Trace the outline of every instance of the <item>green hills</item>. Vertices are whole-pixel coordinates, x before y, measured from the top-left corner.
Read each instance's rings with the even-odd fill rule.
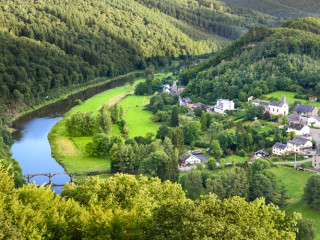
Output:
[[[241,7],[250,8],[270,15],[285,18],[309,17],[307,16],[320,17],[320,2],[316,0],[306,0],[300,1],[302,0],[262,0],[264,1],[258,0],[222,0],[223,2],[237,6]]]
[[[10,107],[17,106],[33,106],[42,103],[47,96],[51,97],[76,86],[84,84],[98,77],[112,77],[136,70],[144,69],[149,64],[160,66],[168,64],[168,59],[189,58],[210,54],[219,50],[228,43],[230,39],[235,39],[251,27],[264,25],[273,26],[280,22],[276,18],[253,11],[227,6],[223,3],[211,0],[195,0],[191,1],[183,0],[166,1],[148,0],[94,0],[90,1],[78,0],[71,1],[63,0],[59,1],[5,0],[0,3],[0,100]]]
[[[319,81],[320,65],[319,61],[320,51],[319,19],[311,18],[303,18],[301,19],[289,20],[280,27],[274,28],[260,27],[251,29],[249,32],[216,54],[215,56],[195,67],[191,68],[180,75],[180,78],[183,84],[188,84],[186,95],[193,96],[205,102],[212,102],[219,98],[241,99],[242,101],[246,101],[246,97],[252,95],[256,97],[278,90],[292,91],[304,94],[312,94],[320,96],[320,85]]]

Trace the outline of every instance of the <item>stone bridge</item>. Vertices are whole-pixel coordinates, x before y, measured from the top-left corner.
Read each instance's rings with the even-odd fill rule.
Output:
[[[65,184],[61,185],[52,183],[52,178],[57,175],[68,175],[70,178],[70,182],[74,182],[74,177],[78,175],[95,175],[105,173],[111,173],[110,170],[93,170],[89,171],[85,171],[67,172],[62,172],[44,173],[26,174],[23,175],[24,177],[27,181],[29,184],[31,181],[31,179],[37,176],[44,176],[48,177],[48,183],[49,185],[58,186],[62,186]]]

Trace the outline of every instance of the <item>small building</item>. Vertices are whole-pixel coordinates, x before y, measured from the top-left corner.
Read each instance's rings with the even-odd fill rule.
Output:
[[[320,118],[317,114],[316,116],[312,116],[308,118],[307,123],[308,126],[320,127]]]
[[[253,96],[249,96],[247,100],[248,100],[248,102],[252,101],[253,100]]]
[[[188,97],[184,97],[186,98],[180,98],[179,101],[180,106],[184,106],[188,107],[189,104],[192,103],[191,99]]]
[[[314,106],[299,104],[298,104],[294,107],[293,112],[293,114],[297,115],[306,116],[317,116],[318,114],[318,108]]]
[[[201,163],[201,160],[195,156],[193,155],[192,155],[186,159],[184,163],[184,165],[196,165],[197,163]]]
[[[218,99],[216,105],[214,105],[214,111],[219,113],[224,114],[226,110],[232,110],[236,109],[234,107],[234,102],[228,99]]]
[[[193,103],[192,109],[201,109],[203,106],[203,104],[199,102],[194,104]]]
[[[287,151],[291,153],[303,154],[304,153],[307,151],[312,150],[313,143],[312,145],[312,143],[309,139],[301,137],[296,137],[292,140],[289,140],[287,144]]]
[[[312,162],[312,167],[316,169],[320,169],[320,153],[316,154],[314,157],[313,155]]]
[[[316,102],[317,101],[317,97],[309,97],[309,102]]]
[[[301,136],[305,134],[310,134],[310,127],[307,125],[294,123],[290,123],[288,127],[287,133],[288,132],[295,132],[297,136],[298,135]]]
[[[165,84],[163,87],[163,92],[170,93],[170,88],[171,88],[169,84]]]
[[[272,101],[268,107],[268,111],[269,109],[270,114],[277,115],[288,115],[289,109],[289,104],[286,100],[286,98],[287,97],[283,96],[281,102],[277,101]]]
[[[287,153],[287,145],[279,142],[276,142],[273,147],[272,150],[272,154],[275,155],[279,155],[277,156],[283,155]]]
[[[192,153],[193,154],[195,155],[202,154],[202,150],[200,149],[196,149],[198,150],[193,150]]]
[[[270,154],[267,150],[263,149],[259,150],[258,151],[254,153],[255,158],[257,159],[263,157],[264,157],[264,158],[269,156]]]
[[[207,112],[213,112],[214,110],[214,106],[208,105],[206,107]]]
[[[301,116],[299,115],[288,115],[287,117],[289,121],[289,123],[294,123],[301,124],[302,122]]]

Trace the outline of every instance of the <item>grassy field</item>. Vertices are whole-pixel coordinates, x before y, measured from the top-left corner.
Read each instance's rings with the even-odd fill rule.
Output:
[[[82,104],[71,109],[65,116],[67,117],[76,112],[90,112],[97,115],[99,109],[103,104],[112,102],[114,103],[120,101],[125,109],[125,119],[128,123],[130,137],[141,135],[145,135],[145,133],[150,132],[155,133],[159,127],[150,120],[152,113],[144,110],[144,105],[148,104],[149,98],[141,96],[131,96],[124,98],[122,101],[120,100],[128,94],[132,94],[136,85],[140,82],[145,81],[144,77],[136,80],[133,85],[128,84],[101,93],[87,100]],[[65,126],[65,118],[64,118],[53,127],[48,137],[52,148],[52,156],[68,171],[95,170],[101,170],[110,169],[110,160],[106,159],[91,157],[86,156],[84,150],[87,143],[91,141],[91,137],[81,137],[71,138],[66,131]],[[117,125],[113,124],[110,135],[121,135],[120,131]],[[163,78],[166,74],[156,74],[155,78]]]
[[[320,211],[316,211],[310,208],[303,202],[302,197],[304,190],[304,188],[307,182],[308,178],[312,175],[317,174],[312,172],[306,171],[299,171],[295,170],[291,167],[281,166],[271,168],[271,171],[276,174],[278,181],[279,179],[278,186],[279,188],[283,182],[287,188],[287,193],[290,198],[287,203],[289,203],[285,210],[288,214],[292,214],[293,212],[297,212],[301,213],[304,219],[309,219],[313,220],[316,226],[316,238],[314,239],[320,240]]]
[[[121,100],[119,104],[123,107],[124,113],[124,118],[128,124],[129,130],[129,137],[132,138],[136,136],[144,136],[151,131],[155,135],[160,126],[151,121],[152,112],[145,110],[145,106],[150,102],[150,98],[145,96],[128,96]]]
[[[320,103],[318,102],[314,103],[304,99],[296,99],[294,96],[298,93],[293,92],[281,91],[277,91],[266,95],[264,95],[264,97],[269,98],[274,97],[279,99],[280,101],[282,97],[282,96],[286,96],[287,100],[290,104],[292,104],[296,101],[300,101],[303,104],[305,104],[318,107],[318,108],[320,107]]]
[[[244,162],[248,160],[248,158],[239,156],[234,154],[229,156],[225,158],[222,159],[226,162],[234,162],[232,161],[239,162]]]

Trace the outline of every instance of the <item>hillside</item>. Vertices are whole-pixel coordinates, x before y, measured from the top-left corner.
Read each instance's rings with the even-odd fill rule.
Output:
[[[152,0],[94,0],[89,2],[82,0],[71,1],[63,0],[34,1],[30,0],[3,1],[0,5],[0,100],[12,108],[27,108],[42,103],[47,96],[51,98],[78,86],[82,85],[95,78],[115,76],[139,69],[143,69],[150,64],[161,66],[168,64],[168,59],[194,57],[209,54],[220,49],[229,41],[225,38],[234,39],[250,27],[260,25],[272,26],[278,23],[277,19],[249,10],[234,10],[223,3],[212,1],[195,1],[179,0],[163,2],[155,7],[151,7],[158,1]]]
[[[320,17],[320,2],[317,0],[303,0],[305,1],[297,0],[262,0],[264,1],[258,0],[220,0],[226,3],[241,7],[250,8],[270,15],[285,18],[289,18],[304,17],[311,16]]]
[[[241,98],[242,101],[246,101],[246,97],[252,95],[256,97],[278,90],[282,90],[298,92],[302,94],[312,94],[320,96],[320,85],[319,81],[320,65],[319,61],[320,53],[319,47],[320,35],[317,33],[320,28],[319,19],[308,18],[287,21],[281,27],[275,28],[253,28],[246,34],[219,52],[213,57],[199,65],[188,70],[179,76],[183,84],[189,83],[185,95],[194,96],[205,102],[212,102],[219,98],[229,98],[234,99]]]

